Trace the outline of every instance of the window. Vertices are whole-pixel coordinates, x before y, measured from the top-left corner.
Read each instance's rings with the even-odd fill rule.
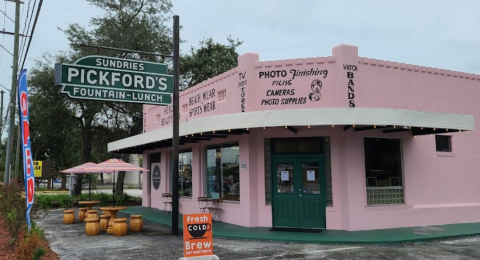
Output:
[[[191,197],[192,195],[192,181],[191,183],[192,177],[192,150],[181,150],[183,151],[179,151],[179,169],[178,167],[179,173],[178,175],[179,179],[179,184],[178,184],[180,196],[186,196]]]
[[[323,152],[322,138],[285,138],[281,139],[273,139],[273,153],[276,154],[322,154]]]
[[[399,139],[365,138],[364,141],[365,163],[367,194],[367,205],[382,204],[399,204],[403,203],[403,183],[401,163],[401,147]]]
[[[228,144],[209,146],[207,147],[206,156],[206,179],[207,195],[211,197],[211,192],[219,192],[224,200],[240,201],[240,195],[239,162],[239,146],[237,142],[233,144]]]
[[[435,136],[436,150],[438,152],[452,152],[451,145],[451,136],[437,135]]]

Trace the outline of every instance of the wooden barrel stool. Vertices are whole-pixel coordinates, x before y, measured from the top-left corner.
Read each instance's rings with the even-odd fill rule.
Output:
[[[143,228],[143,224],[142,215],[131,215],[130,218],[130,230],[136,232],[141,231]]]
[[[86,235],[89,236],[98,235],[100,230],[99,226],[99,222],[98,218],[88,218],[86,219],[85,220],[86,224],[85,229]]]
[[[79,216],[78,214],[79,221],[84,221],[87,209],[86,207],[84,208],[79,208]]]
[[[126,218],[115,218],[117,219],[113,219],[113,235],[116,236],[125,236],[127,232],[127,229]]]
[[[107,231],[108,227],[108,224],[110,220],[110,215],[108,215],[104,214],[100,216],[100,231]]]
[[[64,210],[64,214],[63,219],[64,224],[74,224],[75,222],[75,217],[74,212],[76,211],[72,210]]]
[[[87,214],[86,219],[97,219],[97,221],[99,220],[98,211],[99,210],[87,210]]]

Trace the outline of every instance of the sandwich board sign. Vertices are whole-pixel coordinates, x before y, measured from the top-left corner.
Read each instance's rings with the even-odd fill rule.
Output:
[[[202,213],[198,214],[187,214],[183,215],[184,258],[179,259],[220,259],[215,255],[213,253],[213,242],[212,221],[212,217],[210,213]]]
[[[127,102],[158,105],[171,105],[173,90],[173,76],[167,74],[167,65],[163,64],[141,61],[93,55],[80,58],[73,64],[55,64],[55,81],[56,85],[61,86],[60,93],[66,94],[69,98],[95,100]]]

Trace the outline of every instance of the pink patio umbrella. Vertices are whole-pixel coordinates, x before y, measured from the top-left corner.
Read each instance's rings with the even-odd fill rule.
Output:
[[[85,170],[86,168],[95,166],[98,165],[92,162],[88,162],[83,164],[64,170],[59,172],[68,173],[90,173],[90,171],[87,171]],[[91,192],[91,176],[89,179],[89,200],[90,202]]]
[[[112,172],[113,174],[113,183],[112,192],[113,202],[113,206],[115,206],[115,200],[114,196],[115,192],[115,172],[122,171],[150,171],[148,170],[143,168],[129,163],[127,163],[120,159],[110,159],[103,162],[93,166],[90,166],[84,167],[84,170],[90,172]]]

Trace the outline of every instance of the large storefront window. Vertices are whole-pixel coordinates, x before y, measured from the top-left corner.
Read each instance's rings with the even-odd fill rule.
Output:
[[[401,145],[399,139],[365,138],[364,140],[365,158],[366,182],[367,190],[367,205],[388,204],[400,204],[404,203],[403,188],[403,182],[401,164]]]
[[[239,166],[239,146],[237,142],[233,144],[227,144],[211,146],[207,146],[206,159],[206,179],[207,195],[211,197],[212,193],[217,193],[225,200],[240,201],[240,189]]]
[[[179,175],[178,173],[179,180],[179,184],[178,184],[180,196],[186,196],[191,197],[192,195],[192,151],[190,150],[182,150],[184,151],[179,151]]]

